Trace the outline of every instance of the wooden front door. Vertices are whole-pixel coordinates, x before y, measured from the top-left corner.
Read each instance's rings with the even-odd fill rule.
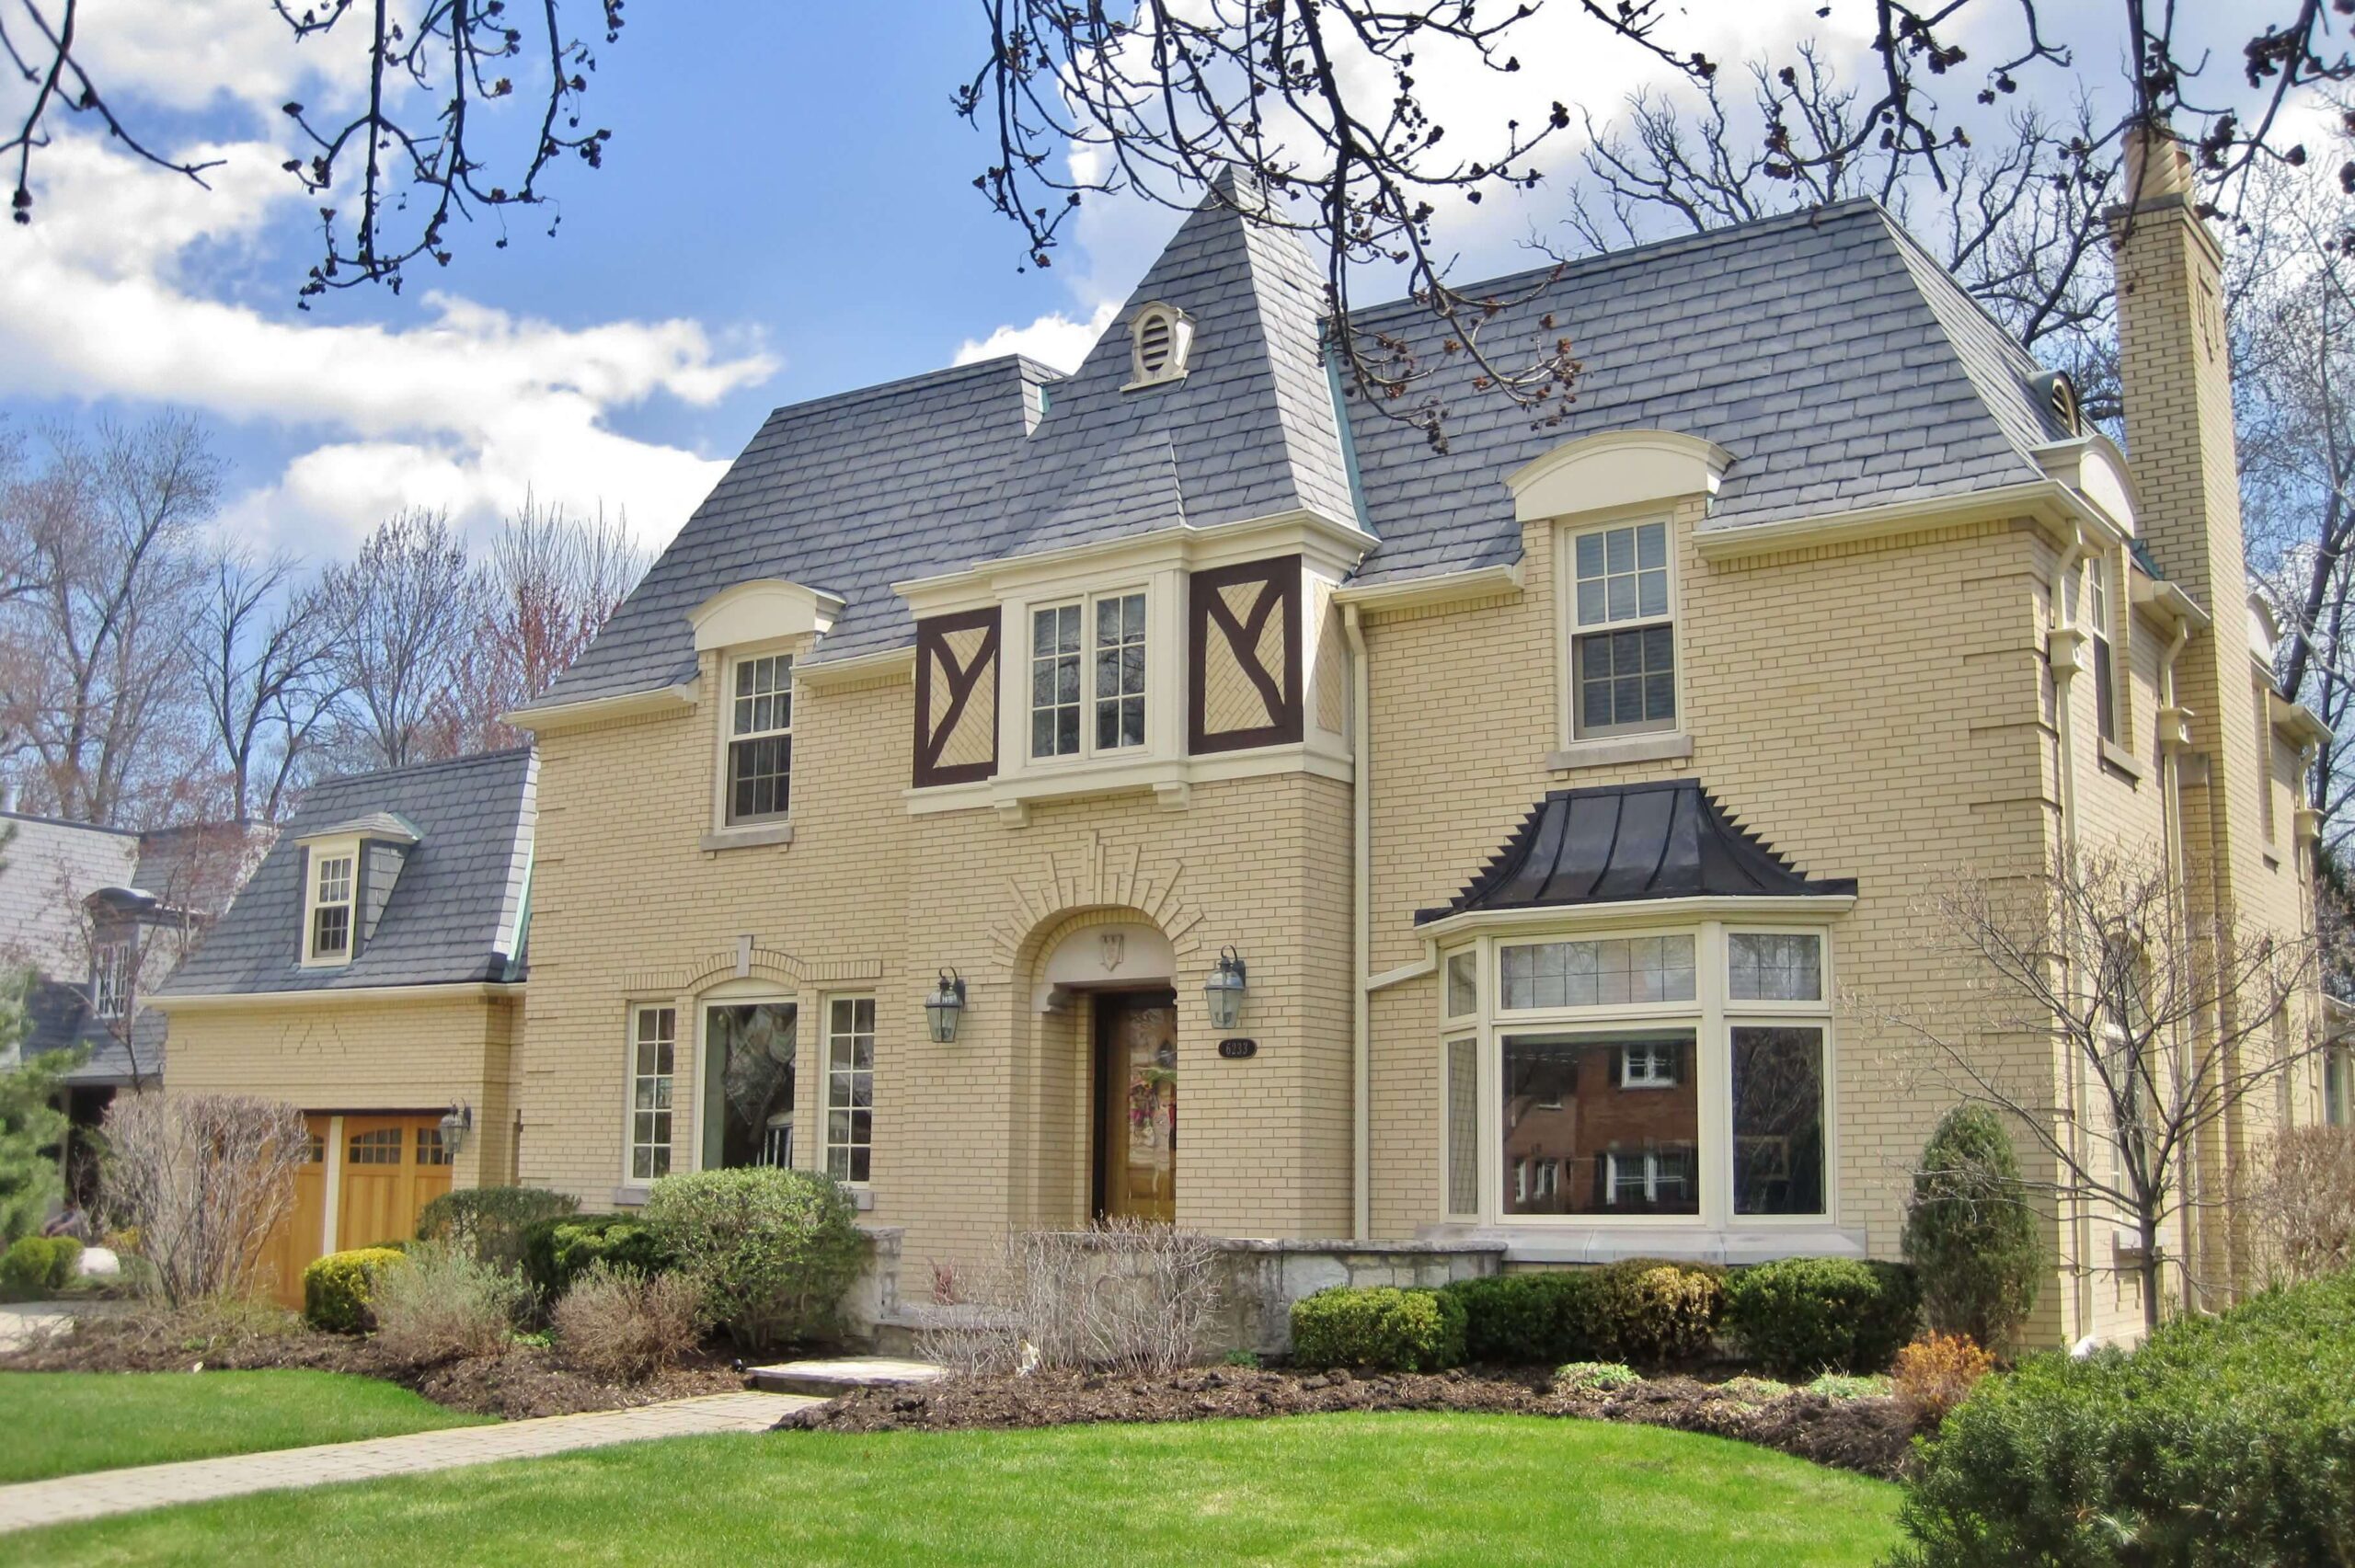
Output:
[[[1128,1217],[1163,1223],[1175,1223],[1178,1123],[1175,993],[1166,991],[1099,995],[1096,1000],[1096,1212],[1102,1218]]]
[[[433,1198],[451,1189],[450,1158],[442,1145],[438,1116],[347,1116],[343,1120],[340,1199],[336,1244],[340,1251],[414,1237],[419,1212]]]

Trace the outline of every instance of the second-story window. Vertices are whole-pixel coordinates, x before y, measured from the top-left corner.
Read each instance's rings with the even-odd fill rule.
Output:
[[[1668,524],[1652,521],[1574,533],[1569,540],[1573,579],[1572,677],[1574,728],[1580,738],[1671,728],[1676,721],[1675,642],[1670,580]]]
[[[2088,559],[2085,567],[2089,637],[2097,702],[2098,733],[2102,739],[2116,743],[2118,735],[2112,651],[2108,562],[2097,555]]]
[[[1102,596],[1034,610],[1031,619],[1031,758],[1050,759],[1143,747],[1145,742],[1146,601],[1143,592]]]
[[[98,1018],[117,1021],[128,1015],[132,1006],[135,961],[135,945],[124,940],[98,944],[94,952],[93,1008]]]
[[[788,654],[741,659],[734,664],[729,732],[726,819],[730,825],[782,818],[788,811],[792,740],[792,658]]]
[[[356,855],[349,853],[319,855],[313,860],[313,894],[308,923],[308,957],[315,962],[340,962],[350,958]]]

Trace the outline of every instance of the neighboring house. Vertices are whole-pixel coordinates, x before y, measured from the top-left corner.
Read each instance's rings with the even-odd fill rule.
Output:
[[[280,1293],[298,1300],[300,1266],[324,1252],[410,1235],[422,1205],[452,1185],[496,1185],[514,1180],[511,1047],[519,1027],[534,838],[535,767],[530,750],[520,750],[322,782],[307,790],[301,807],[202,946],[154,1000],[171,1019],[169,1091],[259,1093],[293,1103],[309,1115],[315,1158],[298,1185],[297,1212],[276,1242]]]
[[[179,985],[239,994],[174,1012],[173,1082],[281,1091],[312,1108],[475,1104],[479,1140],[457,1166],[629,1207],[668,1172],[785,1162],[846,1181],[890,1258],[976,1261],[1005,1232],[1129,1214],[1324,1254],[1302,1277],[1386,1253],[1465,1269],[1667,1256],[1894,1255],[1911,1163],[1947,1102],[1907,1088],[1834,1009],[1845,989],[1959,1010],[1978,978],[1939,950],[1921,895],[1957,868],[2037,867],[2072,839],[2169,843],[2202,906],[2305,929],[2314,817],[2297,793],[2313,717],[2275,695],[2249,635],[2215,250],[2173,149],[2148,168],[2118,233],[2130,462],[2081,421],[2066,380],[2042,372],[1873,203],[1847,202],[1499,281],[1492,345],[1568,337],[1584,368],[1560,421],[1507,405],[1411,303],[1365,314],[1429,368],[1450,415],[1445,450],[1352,394],[1322,348],[1318,273],[1291,237],[1246,223],[1226,184],[1189,217],[1074,375],[1007,358],[778,409],[578,663],[517,720],[537,734],[541,784],[529,1035],[463,1062],[371,1006],[367,1039],[324,1038],[289,845]],[[2108,1227],[2056,1214],[2042,1338],[2126,1331],[2142,1314]],[[500,858],[488,845],[465,906],[469,984],[494,1001]],[[2211,1283],[2232,1279],[2240,1217],[2208,1208],[2175,1242]],[[319,791],[296,843],[363,809]],[[2018,1068],[2066,1091],[2057,1054],[2014,1040]],[[213,975],[232,926],[269,970]],[[2193,1153],[2205,1182],[2228,1157],[2223,1138]],[[2319,1071],[2285,1109],[2315,1115]],[[865,1310],[905,1320],[887,1286]]]
[[[182,962],[233,896],[266,836],[248,825],[213,824],[140,832],[0,812],[9,836],[0,849],[0,964],[29,972],[26,1033],[16,1047],[26,1059],[76,1049],[85,1059],[67,1073],[67,1109],[75,1127],[95,1127],[118,1091],[153,1088],[162,1081],[166,1020],[149,1005],[153,992]],[[77,1139],[70,1151],[73,1195],[87,1198],[86,1144]]]

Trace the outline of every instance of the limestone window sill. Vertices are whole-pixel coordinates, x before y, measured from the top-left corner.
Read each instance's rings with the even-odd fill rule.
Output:
[[[698,846],[706,853],[768,845],[791,844],[794,837],[793,824],[787,821],[721,829],[704,834]]]
[[[1690,759],[1694,750],[1692,736],[1682,730],[1576,740],[1546,756],[1545,765],[1550,771],[1568,771],[1597,766]]]
[[[1800,1222],[1786,1227],[1724,1229],[1658,1227],[1499,1225],[1477,1232],[1482,1239],[1502,1238],[1508,1263],[1606,1264],[1634,1258],[1657,1257],[1737,1265],[1802,1256],[1867,1257],[1866,1232],[1821,1223]]]
[[[2130,751],[2111,740],[2104,739],[2099,742],[2099,756],[2102,763],[2124,775],[2138,785],[2146,777],[2148,769],[2145,764]]]

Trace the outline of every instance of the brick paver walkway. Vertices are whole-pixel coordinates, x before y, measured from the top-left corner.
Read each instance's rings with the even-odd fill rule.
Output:
[[[425,1432],[385,1438],[102,1471],[0,1487],[0,1530],[9,1530],[277,1489],[295,1488],[447,1469],[662,1437],[764,1430],[793,1411],[819,1401],[758,1391],[697,1397],[629,1409]]]

